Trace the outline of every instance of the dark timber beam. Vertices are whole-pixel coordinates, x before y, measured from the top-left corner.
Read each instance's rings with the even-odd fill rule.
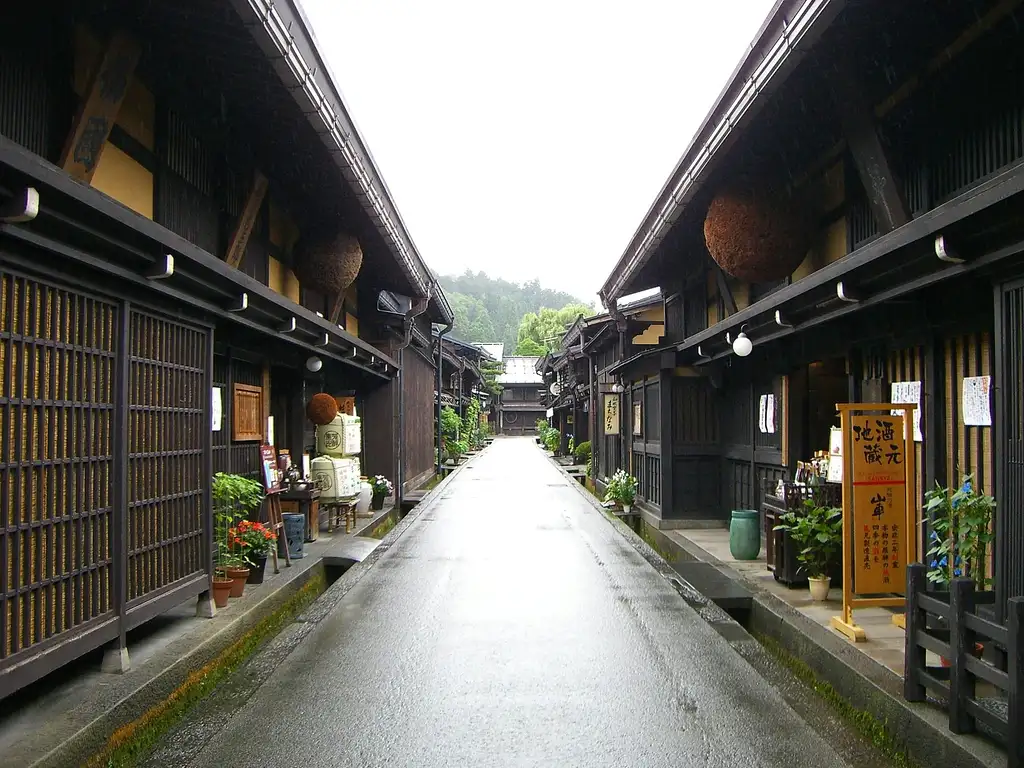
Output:
[[[226,263],[234,268],[238,268],[242,262],[249,239],[268,189],[269,183],[266,177],[257,170],[254,175],[252,186],[229,243],[225,258]]]
[[[907,223],[910,219],[902,193],[887,157],[873,117],[874,113],[848,60],[841,60],[830,74],[833,87],[833,98],[843,126],[843,131],[880,233],[885,234]]]
[[[724,272],[715,260],[709,256],[715,275],[716,281],[720,295],[724,303],[727,315],[733,315],[738,311],[736,301]]]
[[[60,165],[62,169],[76,179],[90,184],[105,144],[113,127],[131,79],[141,54],[141,48],[135,40],[123,32],[116,32],[112,37],[97,68],[71,129],[67,142],[62,152]]]

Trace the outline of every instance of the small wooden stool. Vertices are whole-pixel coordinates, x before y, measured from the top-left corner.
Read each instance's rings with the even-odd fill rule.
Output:
[[[321,506],[327,507],[328,521],[328,531],[332,532],[335,526],[340,527],[344,519],[345,530],[346,534],[351,532],[356,524],[356,499],[351,500],[339,500]]]
[[[286,563],[288,567],[292,565],[283,523],[281,505],[280,491],[275,490],[268,492],[266,496],[268,527],[277,534],[278,538],[271,548],[275,574],[280,573],[278,555],[278,544],[284,536],[284,546]]]

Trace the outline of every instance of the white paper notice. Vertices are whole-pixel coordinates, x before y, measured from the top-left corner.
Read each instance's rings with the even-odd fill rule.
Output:
[[[910,381],[908,382],[892,382],[891,387],[891,394],[890,399],[892,403],[905,403],[914,404],[918,407],[914,410],[914,442],[923,442],[923,436],[921,425],[921,381]],[[903,415],[903,410],[891,409],[892,415]]]
[[[775,399],[774,394],[769,394],[766,396],[766,421],[767,433],[774,434],[776,430],[775,419]]]
[[[830,432],[829,451],[829,462],[827,476],[827,481],[833,483],[838,483],[842,482],[843,469],[842,450],[842,431],[840,427],[832,427]]]
[[[274,439],[274,416],[269,416],[267,420],[267,436],[266,443],[271,446],[275,446]]]
[[[223,415],[222,388],[213,386],[212,391],[211,409],[212,419],[212,432],[221,431],[222,427]]]
[[[759,402],[759,431],[764,434],[768,432],[767,423],[767,395],[761,395]]]
[[[962,387],[962,410],[964,426],[992,426],[990,400],[991,378],[987,375],[977,377],[964,377]]]

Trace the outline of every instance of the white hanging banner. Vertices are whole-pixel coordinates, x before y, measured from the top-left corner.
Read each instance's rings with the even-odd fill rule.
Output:
[[[213,386],[212,391],[211,409],[212,421],[212,431],[216,432],[221,431],[223,423],[223,413],[222,388]]]
[[[965,426],[992,426],[990,400],[991,376],[979,376],[977,377],[964,377],[962,385],[962,410],[963,422]]]
[[[759,429],[760,433],[764,434],[768,433],[767,420],[767,395],[761,395],[759,399]]]
[[[909,381],[907,382],[892,382],[890,399],[891,403],[902,403],[915,404],[913,429],[915,442],[923,442],[923,435],[921,425],[921,381]],[[891,409],[891,415],[903,415],[903,410]]]

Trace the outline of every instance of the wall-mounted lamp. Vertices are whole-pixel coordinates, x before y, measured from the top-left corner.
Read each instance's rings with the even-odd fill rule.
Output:
[[[740,357],[745,357],[750,355],[753,347],[752,343],[743,330],[746,326],[744,325],[737,336],[732,342],[732,347],[735,354]]]
[[[312,356],[307,359],[305,365],[308,371],[315,373],[321,370],[323,363],[320,357]]]
[[[616,394],[622,394],[624,391],[624,387],[620,380],[616,380],[613,384],[611,388],[612,392]]]

